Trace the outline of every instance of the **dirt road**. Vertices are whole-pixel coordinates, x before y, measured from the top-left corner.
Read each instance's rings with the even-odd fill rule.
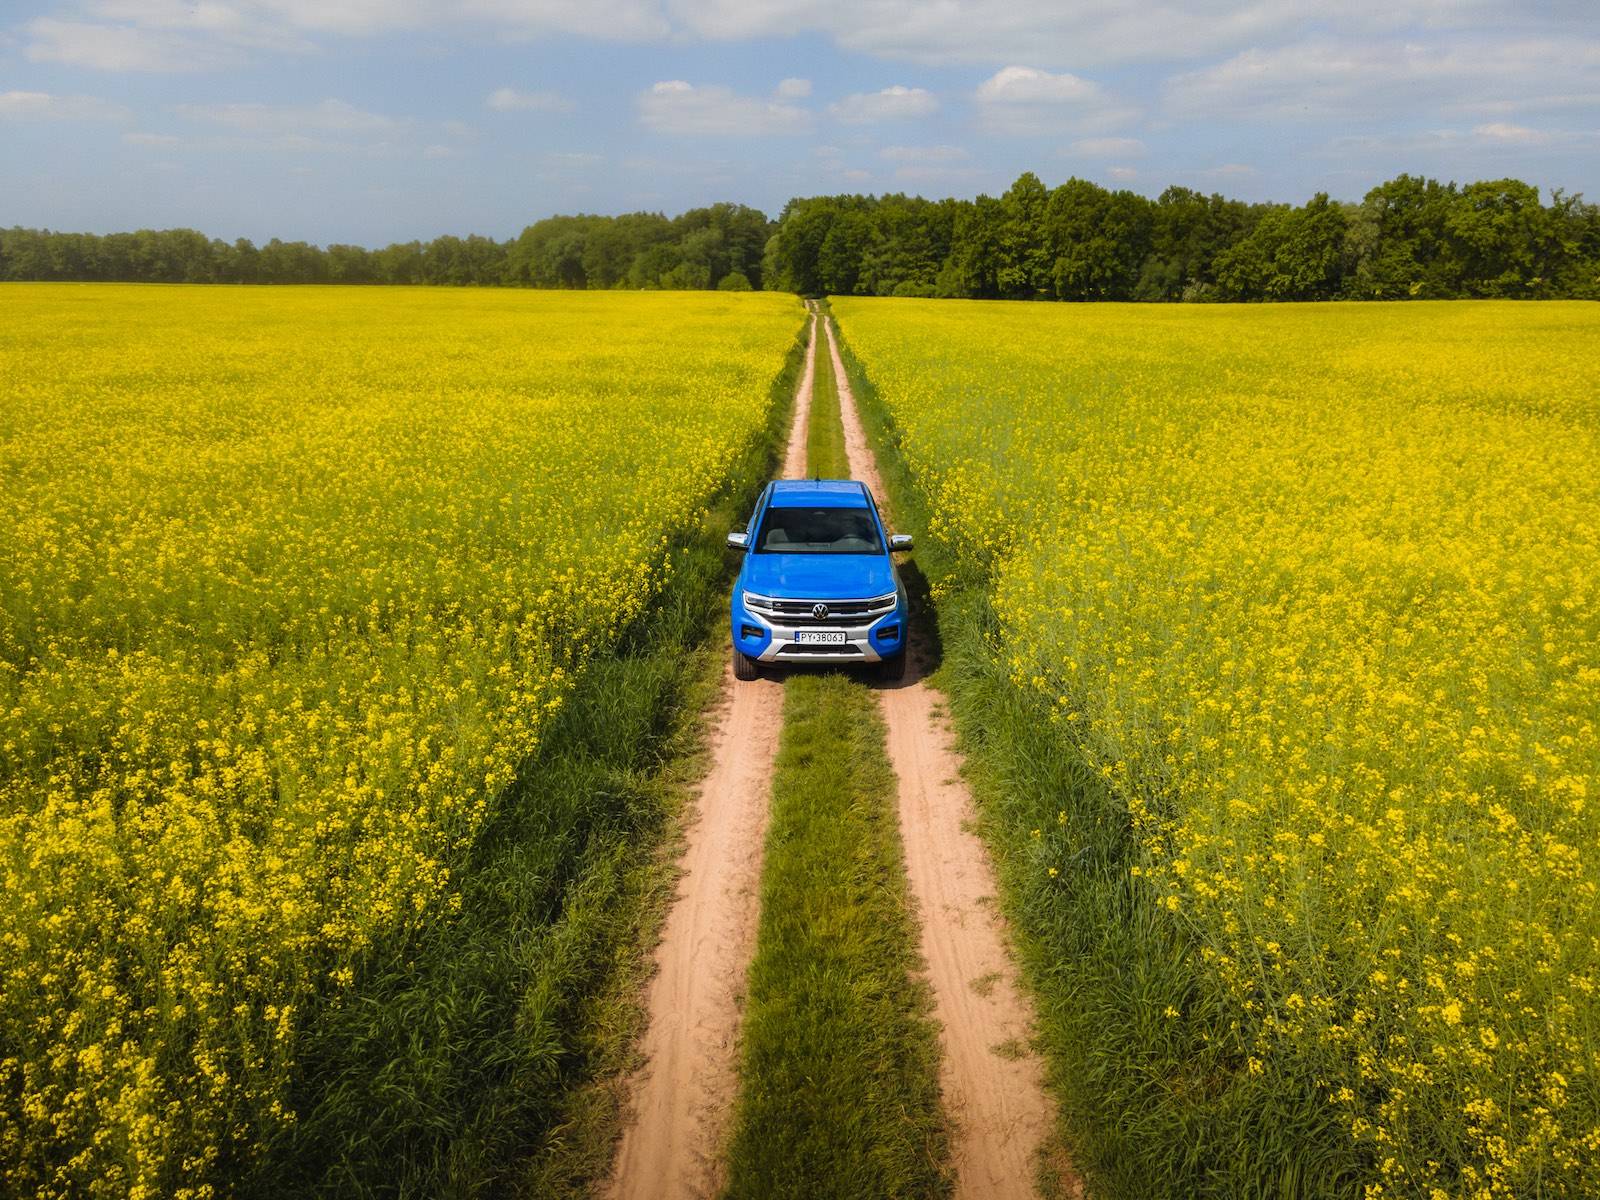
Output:
[[[1042,1065],[1030,1046],[1032,1014],[1009,954],[1007,934],[995,904],[996,884],[984,845],[970,827],[976,815],[949,729],[941,717],[942,699],[922,677],[929,666],[914,633],[905,683],[881,690],[890,757],[898,782],[898,808],[909,881],[921,923],[921,950],[933,988],[942,1049],[941,1086],[952,1126],[957,1196],[998,1200],[1034,1196],[1038,1153],[1052,1127],[1055,1109],[1044,1091]],[[866,482],[882,505],[886,494],[862,425],[831,327],[823,322],[838,383],[847,451],[853,477]],[[1073,1179],[1062,1180],[1069,1193],[1077,1190]]]
[[[737,1095],[737,1041],[741,999],[757,928],[759,887],[775,758],[782,719],[782,682],[767,679],[735,684],[729,665],[709,747],[711,764],[690,813],[677,895],[663,928],[648,996],[648,1027],[641,1044],[644,1064],[628,1083],[634,1109],[616,1157],[606,1194],[621,1200],[666,1200],[715,1196],[721,1189],[727,1125]],[[784,474],[803,474],[814,361],[808,353],[786,449]],[[812,316],[812,337],[817,336],[817,317]]]
[[[711,765],[690,815],[677,898],[665,922],[648,997],[649,1024],[641,1046],[645,1063],[630,1081],[633,1109],[605,1193],[620,1200],[715,1197],[724,1184],[723,1150],[737,1094],[737,1052],[740,1006],[757,927],[760,876],[773,772],[782,717],[782,682],[768,678],[735,685],[729,671],[710,744]],[[1053,1123],[1053,1107],[1044,1093],[1041,1065],[1029,1046],[1032,1016],[1009,956],[1005,931],[994,905],[995,884],[984,846],[969,828],[974,812],[937,694],[921,677],[927,665],[914,642],[906,683],[881,691],[910,885],[921,921],[921,949],[935,994],[942,1050],[941,1086],[952,1125],[958,1197],[1005,1199],[1035,1196],[1036,1158]],[[885,495],[830,328],[813,314],[812,337],[825,336],[838,380],[846,444],[853,477],[865,480],[881,500]],[[782,469],[786,477],[804,476],[814,359],[807,355]]]

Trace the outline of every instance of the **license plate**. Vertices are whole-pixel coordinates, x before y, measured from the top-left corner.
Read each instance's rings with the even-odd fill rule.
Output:
[[[795,634],[795,641],[800,644],[843,644],[847,640],[844,630],[798,630]]]

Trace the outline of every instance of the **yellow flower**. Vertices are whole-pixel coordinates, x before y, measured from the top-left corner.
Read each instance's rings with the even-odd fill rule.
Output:
[[[1182,916],[1200,991],[1218,1000],[1208,1037],[1272,1071],[1315,1072],[1348,1113],[1351,1139],[1382,1148],[1368,1195],[1600,1195],[1600,1123],[1591,1109],[1558,1120],[1543,1081],[1593,1075],[1599,973],[1600,795],[1600,603],[1593,550],[1600,525],[1600,312],[1594,305],[1074,306],[837,298],[831,304],[893,424],[936,542],[986,587],[996,621],[992,651],[1051,735],[1112,793],[1137,841],[1127,874],[1148,905]],[[1453,1117],[1462,1102],[1499,1096],[1493,1137]],[[1457,1146],[1457,1160],[1431,1163],[1423,1148]]]
[[[7,1193],[45,1196],[208,1195],[221,1160],[240,1171],[295,1117],[287,1108],[300,1017],[320,996],[359,985],[358,960],[460,906],[450,887],[498,794],[536,749],[577,676],[663,589],[674,544],[697,529],[741,457],[766,435],[771,384],[802,320],[793,297],[528,293],[524,291],[7,286],[0,294],[0,467],[6,511],[0,526],[0,816],[10,872],[0,923],[0,1157]]]

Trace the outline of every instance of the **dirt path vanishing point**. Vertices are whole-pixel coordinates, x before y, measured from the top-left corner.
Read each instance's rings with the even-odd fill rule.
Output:
[[[1035,1196],[1036,1158],[1055,1121],[1055,1107],[1044,1090],[1043,1068],[1031,1045],[1033,1014],[1008,951],[1006,932],[996,906],[996,883],[984,845],[971,827],[976,812],[949,729],[939,716],[942,698],[924,679],[928,664],[914,632],[905,684],[880,690],[892,765],[898,780],[898,809],[909,881],[921,925],[921,950],[933,989],[942,1050],[941,1079],[945,1107],[952,1124],[957,1198],[1005,1200]],[[839,389],[847,455],[853,477],[867,483],[882,506],[886,496],[829,323],[823,321]],[[1075,1180],[1062,1180],[1069,1194],[1078,1190]]]
[[[760,879],[783,702],[782,682],[770,679],[734,684],[729,664],[709,745],[710,765],[689,815],[677,895],[663,927],[647,998],[648,1026],[640,1047],[645,1061],[629,1082],[633,1110],[614,1161],[606,1194],[619,1200],[667,1200],[715,1196],[722,1189],[727,1126],[737,1095],[737,1050],[740,1003],[757,930]],[[815,359],[809,352],[796,398],[784,463],[785,476],[803,475]],[[817,318],[813,309],[811,335],[817,337]]]

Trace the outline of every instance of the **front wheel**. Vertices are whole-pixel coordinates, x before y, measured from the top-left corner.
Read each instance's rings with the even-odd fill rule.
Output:
[[[903,680],[905,676],[907,663],[907,651],[902,651],[890,657],[881,660],[878,667],[879,678],[891,682],[898,682]]]
[[[741,681],[753,681],[759,677],[760,670],[758,661],[734,647],[733,652],[733,671],[735,679]]]

